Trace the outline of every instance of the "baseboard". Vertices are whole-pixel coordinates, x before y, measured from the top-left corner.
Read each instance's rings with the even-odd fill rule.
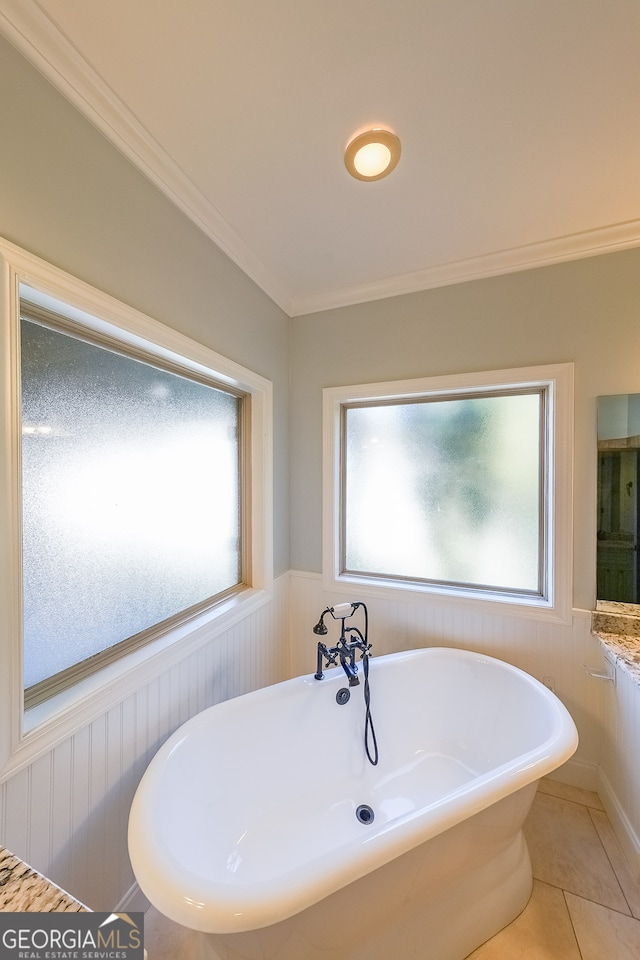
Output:
[[[635,876],[640,882],[640,839],[619,801],[612,787],[605,774],[600,769],[599,776],[600,783],[598,792],[617,836],[628,860]]]
[[[151,904],[141,890],[137,882],[134,882],[127,892],[117,905],[114,912],[118,913],[123,912],[145,912]]]
[[[573,758],[567,761],[557,769],[546,775],[548,779],[554,780],[583,789],[600,793],[600,768],[598,764],[588,762]]]

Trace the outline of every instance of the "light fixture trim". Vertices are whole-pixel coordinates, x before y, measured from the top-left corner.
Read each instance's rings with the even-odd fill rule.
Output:
[[[375,181],[387,176],[395,169],[400,158],[401,146],[399,138],[389,130],[381,128],[373,128],[354,137],[349,143],[345,151],[344,160],[346,168],[354,178],[364,181]],[[373,144],[380,144],[388,150],[388,161],[384,167],[371,174],[361,172],[356,165],[356,157],[362,149]]]

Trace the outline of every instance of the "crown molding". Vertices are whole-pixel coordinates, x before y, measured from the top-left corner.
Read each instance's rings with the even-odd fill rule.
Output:
[[[435,266],[362,284],[309,295],[294,296],[253,252],[244,240],[83,58],[34,0],[4,0],[0,9],[0,32],[172,202],[194,223],[268,296],[290,317],[294,317],[454,284],[536,268],[640,246],[640,220],[634,220]]]
[[[596,229],[443,264],[361,285],[293,299],[291,316],[296,317],[385,298],[517,272],[605,254],[640,246],[640,220],[632,220]]]
[[[18,0],[4,0],[0,9],[0,32],[171,201],[191,220],[289,316],[292,298],[217,209],[202,193],[79,53],[35,2],[25,3]]]

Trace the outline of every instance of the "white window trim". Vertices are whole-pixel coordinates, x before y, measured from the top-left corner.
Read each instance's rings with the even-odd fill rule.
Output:
[[[268,601],[273,592],[272,455],[272,385],[270,381],[0,238],[0,719],[0,783],[82,727]],[[20,561],[20,471],[19,360],[16,347],[21,284],[33,289],[41,305],[53,309],[64,303],[65,315],[155,356],[209,376],[250,396],[251,445],[250,452],[249,537],[250,541],[249,578],[251,586],[125,656],[44,703],[24,711],[23,703],[21,622],[22,616]]]
[[[467,609],[569,623],[571,618],[572,605],[573,387],[573,363],[550,365],[399,381],[324,388],[323,395],[323,579],[326,591],[345,593],[352,599],[362,597],[464,605]],[[442,396],[492,389],[530,388],[548,388],[551,434],[549,448],[549,478],[547,532],[549,548],[548,565],[548,594],[547,598],[498,595],[461,587],[382,580],[352,573],[342,573],[340,567],[341,415],[343,405],[362,401],[416,399],[425,395]]]

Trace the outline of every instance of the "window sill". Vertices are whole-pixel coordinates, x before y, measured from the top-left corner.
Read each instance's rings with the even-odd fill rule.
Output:
[[[470,611],[567,624],[571,622],[572,614],[570,597],[563,602],[556,600],[555,604],[538,597],[530,598],[470,589],[448,588],[444,585],[421,584],[361,576],[354,574],[343,574],[334,578],[330,574],[323,579],[326,591],[348,594],[351,599],[355,589],[363,598],[405,601],[452,606]]]
[[[48,700],[25,711],[22,718],[22,733],[0,775],[0,782],[9,778],[123,700],[189,656],[198,649],[267,603],[271,597],[271,589],[247,589],[161,636],[144,647],[124,657]]]

